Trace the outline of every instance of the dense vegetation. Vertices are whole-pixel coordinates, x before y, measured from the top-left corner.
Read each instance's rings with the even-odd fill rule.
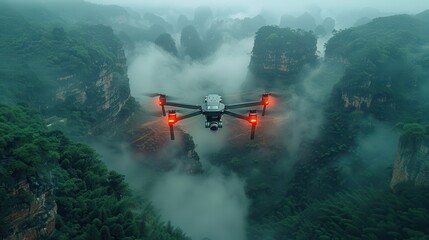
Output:
[[[4,103],[15,104],[19,102],[26,102],[32,107],[39,109],[48,117],[57,116],[67,120],[68,130],[74,135],[87,134],[93,128],[100,126],[100,119],[109,114],[108,110],[100,111],[99,105],[103,104],[103,94],[96,82],[102,73],[112,73],[112,83],[115,87],[109,90],[115,94],[117,99],[128,99],[130,90],[124,66],[125,60],[122,50],[122,44],[111,28],[103,25],[74,25],[64,22],[61,18],[36,4],[22,5],[1,2],[0,11],[0,87],[0,101]]]
[[[0,51],[2,52],[0,68],[1,80],[1,101],[27,101],[36,106],[42,101],[48,101],[42,97],[51,91],[58,87],[57,78],[73,74],[84,79],[94,76],[97,72],[100,64],[106,64],[113,65],[117,53],[113,50],[122,48],[119,40],[113,33],[112,29],[103,25],[89,26],[84,25],[71,27],[65,24],[54,27],[47,25],[36,16],[27,20],[13,8],[9,9],[6,4],[2,4],[2,9],[0,10],[1,28]],[[70,28],[66,30],[62,26]]]
[[[429,39],[429,29],[428,24],[412,16],[406,15],[399,15],[376,19],[370,23],[359,27],[347,29],[337,33],[326,43],[326,56],[345,62],[348,66],[341,82],[337,87],[346,93],[354,94],[365,97],[371,97],[372,103],[367,111],[379,119],[400,121],[406,117],[420,121],[428,115],[428,105],[424,99],[426,94],[424,89],[428,86],[426,80],[429,76],[428,66],[429,62],[429,53],[425,47]]]
[[[362,190],[356,190],[352,192],[340,193],[333,196],[324,201],[317,201],[298,214],[293,216],[281,215],[275,216],[280,219],[279,223],[281,230],[274,239],[371,239],[426,239],[429,234],[427,223],[429,220],[429,193],[427,188],[417,189],[407,189],[398,193],[393,193],[388,190],[384,190],[367,188]]]
[[[124,176],[112,171],[108,171],[95,152],[86,145],[74,143],[58,131],[48,131],[39,115],[27,107],[19,105],[14,107],[0,105],[0,148],[1,152],[0,173],[1,186],[0,191],[1,205],[0,212],[1,226],[0,233],[2,237],[7,236],[9,223],[4,221],[5,217],[13,211],[13,207],[22,204],[29,204],[33,199],[29,198],[27,194],[18,194],[13,196],[9,194],[15,186],[16,181],[24,179],[39,186],[47,186],[54,189],[54,194],[58,209],[56,230],[51,239],[187,239],[180,230],[160,222],[156,213],[146,201],[133,195],[128,186],[124,181]]]
[[[240,149],[222,152],[227,153],[222,164],[232,169],[247,179],[246,193],[252,200],[249,216],[251,225],[248,237],[252,239],[426,239],[429,235],[426,225],[429,215],[429,202],[428,189],[407,185],[392,194],[389,184],[394,157],[375,168],[377,157],[370,156],[363,151],[361,139],[375,134],[380,128],[377,123],[391,129],[399,122],[405,122],[397,126],[403,130],[401,139],[407,138],[416,141],[427,138],[427,125],[421,123],[428,121],[429,111],[427,93],[428,80],[427,57],[428,25],[413,17],[401,15],[377,19],[366,25],[338,32],[326,45],[327,64],[341,64],[346,70],[334,88],[324,108],[324,123],[318,130],[320,135],[313,139],[304,137],[299,149],[294,167],[289,174],[280,171],[281,161],[289,161],[293,159],[286,151],[262,148],[270,154],[258,155],[258,149],[263,149],[256,144],[249,149]],[[286,39],[280,40],[276,36],[268,37],[276,27],[264,27],[259,30],[255,39],[253,55],[262,54],[272,48],[273,54],[285,44],[290,43],[288,34]],[[345,107],[344,97],[348,97],[352,100],[371,99],[367,107]],[[282,86],[297,87],[287,82],[292,76],[282,76],[285,80]],[[396,149],[397,143],[382,147]],[[276,77],[270,69],[265,76]],[[259,36],[264,36],[260,42],[257,41]],[[242,164],[244,158],[247,163]]]

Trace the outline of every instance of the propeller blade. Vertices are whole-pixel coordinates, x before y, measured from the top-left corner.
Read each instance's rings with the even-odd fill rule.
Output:
[[[169,100],[177,100],[181,98],[179,98],[174,96],[158,93],[141,93],[141,95],[149,97],[157,97],[162,95],[167,96],[165,97]]]
[[[149,97],[156,97],[159,96],[164,94],[156,93],[141,93],[141,95]]]

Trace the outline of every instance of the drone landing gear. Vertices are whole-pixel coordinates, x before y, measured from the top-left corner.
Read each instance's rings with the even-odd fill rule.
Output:
[[[255,131],[256,125],[253,125],[252,123],[251,134],[250,139],[253,140],[255,135]]]
[[[173,125],[171,125],[169,127],[170,131],[170,135],[172,141],[173,140],[175,139]]]

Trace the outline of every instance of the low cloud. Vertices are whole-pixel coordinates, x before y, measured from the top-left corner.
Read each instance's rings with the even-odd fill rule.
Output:
[[[345,156],[339,161],[339,165],[351,186],[368,185],[379,185],[384,186],[388,183],[384,182],[391,177],[391,168],[393,165],[398,149],[398,147],[400,132],[392,126],[378,121],[371,118],[368,118],[361,123],[371,132],[358,136],[356,147],[353,154]]]
[[[224,147],[229,129],[235,127],[225,123],[223,128],[216,132],[212,132],[204,127],[205,120],[203,116],[197,116],[178,123],[177,126],[190,133],[193,137],[205,171],[202,175],[193,176],[175,171],[160,174],[156,177],[151,177],[150,188],[148,195],[154,206],[160,211],[163,220],[171,221],[172,225],[179,227],[188,235],[195,239],[199,240],[206,237],[213,240],[246,240],[246,222],[248,207],[248,202],[245,192],[244,182],[235,175],[224,175],[207,161],[204,155],[214,153]],[[132,96],[137,96],[144,109],[161,113],[159,108],[150,98],[142,96],[142,93],[155,92],[177,97],[175,101],[192,104],[203,104],[205,95],[212,93],[217,93],[231,100],[236,100],[240,98],[234,96],[241,92],[241,86],[246,77],[253,42],[253,38],[241,40],[232,40],[223,44],[218,51],[203,61],[190,61],[176,58],[150,43],[145,44],[138,48],[137,53],[129,62],[129,74]],[[180,110],[179,115],[185,114],[193,110]],[[176,143],[172,142],[169,147],[173,147]],[[139,183],[147,188],[148,184]]]
[[[154,112],[161,112],[160,108],[149,98],[142,96],[142,93],[163,93],[172,96],[177,97],[179,102],[194,104],[203,104],[205,95],[212,93],[220,94],[229,100],[239,100],[239,98],[235,98],[241,91],[241,86],[246,77],[247,69],[250,59],[250,54],[253,44],[253,38],[241,40],[232,40],[222,45],[216,53],[201,62],[181,60],[165,52],[153,44],[146,44],[137,50],[138,54],[134,58],[130,60],[130,65],[128,73],[130,80],[131,90],[131,94],[139,98],[141,103],[146,110]],[[198,116],[180,122],[176,125],[181,127],[192,135],[197,145],[197,151],[203,155],[207,152],[213,152],[220,149],[223,145],[227,136],[227,130],[233,126],[227,126],[214,133],[204,127],[205,120],[203,116]],[[193,110],[180,109],[179,116],[191,112]]]
[[[242,240],[246,239],[246,222],[248,203],[244,190],[244,183],[234,175],[230,176],[225,176],[216,170],[205,175],[191,176],[173,172],[166,173],[163,177],[158,180],[151,195],[152,203],[161,211],[162,219],[171,221],[174,226],[178,226],[194,239],[199,240],[205,238],[216,240]]]

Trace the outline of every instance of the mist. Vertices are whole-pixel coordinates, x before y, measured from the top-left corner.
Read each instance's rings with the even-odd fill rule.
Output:
[[[163,0],[147,2],[143,2],[136,0],[128,0],[124,1],[116,0],[90,0],[90,2],[106,4],[113,4],[129,6],[148,6],[165,7],[175,9],[198,7],[202,5],[223,8],[240,7],[246,9],[264,9],[277,11],[283,11],[283,13],[302,10],[312,6],[317,6],[328,11],[341,11],[362,8],[376,8],[391,12],[414,13],[421,11],[423,9],[428,8],[429,4],[426,0],[414,0],[406,2],[402,1],[396,1],[382,0],[378,1],[364,0],[359,1],[355,0],[344,2],[341,4],[334,0],[324,0],[320,1],[316,0],[305,0],[301,1],[291,0],[280,1],[272,0],[268,0],[263,2],[255,0],[239,0],[229,1],[225,0],[213,1],[205,0],[201,1],[195,0],[188,0],[179,2],[171,0]]]
[[[355,148],[354,153],[343,157],[338,163],[340,168],[348,181],[349,187],[355,187],[361,185],[376,185],[381,186],[386,185],[386,179],[390,179],[391,173],[391,168],[398,150],[398,147],[400,132],[391,125],[381,122],[371,118],[368,118],[365,122],[371,130],[368,134],[361,134],[357,139],[356,150]]]
[[[287,136],[284,139],[285,148],[293,155],[297,152],[299,147],[303,140],[313,139],[318,136],[319,130],[324,122],[324,112],[326,103],[329,98],[334,86],[340,79],[342,75],[342,68],[331,65],[322,63],[320,66],[314,69],[308,69],[301,82],[294,88],[285,90],[289,97],[285,103],[282,103],[285,110],[283,115],[285,120],[281,129],[285,129],[283,136]]]
[[[175,171],[165,174],[150,183],[154,185],[149,192],[150,199],[160,211],[163,220],[170,220],[173,225],[179,227],[195,239],[206,237],[213,239],[245,239],[246,217],[248,210],[248,201],[244,192],[244,181],[234,175],[226,176],[208,162],[208,156],[218,152],[235,140],[231,140],[231,129],[244,128],[246,137],[242,144],[250,143],[247,134],[250,129],[247,123],[223,116],[224,127],[216,132],[211,132],[204,128],[204,116],[198,116],[179,123],[175,127],[180,127],[192,136],[196,145],[196,150],[201,157],[202,164],[207,173],[201,176],[191,176]],[[257,99],[266,90],[256,88],[245,81],[248,76],[248,70],[253,44],[253,37],[240,40],[229,39],[217,51],[204,60],[194,61],[187,59],[180,59],[166,52],[154,44],[146,43],[138,46],[129,59],[128,75],[130,79],[131,95],[136,97],[144,109],[154,115],[161,115],[159,107],[154,100],[144,96],[144,93],[163,93],[176,98],[180,102],[194,104],[202,104],[205,96],[210,93],[221,94],[226,103]],[[283,157],[278,161],[283,172],[290,172],[296,158],[295,154],[303,140],[315,138],[320,127],[324,122],[323,107],[329,97],[333,87],[340,79],[342,71],[330,65],[322,63],[319,67],[306,69],[299,83],[282,90],[282,97],[274,99],[256,132],[256,138],[271,138],[274,145],[284,147]],[[181,115],[188,113],[187,109],[177,113]],[[175,145],[174,141],[170,147]]]
[[[166,222],[170,221],[174,227],[180,227],[186,234],[194,239],[208,239],[241,240],[246,239],[247,213],[249,204],[244,189],[245,185],[243,180],[234,175],[223,175],[219,169],[208,165],[204,174],[194,176],[177,171],[163,172],[149,167],[142,163],[141,157],[137,158],[131,154],[130,146],[126,143],[115,142],[110,144],[102,141],[90,143],[98,152],[109,169],[114,169],[125,176],[127,182],[133,190],[143,194],[159,212],[162,220]]]
[[[143,192],[152,203],[160,212],[162,220],[171,222],[173,226],[181,228],[186,234],[194,239],[210,238],[208,239],[241,240],[246,239],[248,200],[244,192],[245,187],[244,180],[233,174],[226,175],[207,161],[205,156],[224,148],[229,129],[234,127],[225,123],[225,127],[214,133],[204,127],[205,120],[203,116],[198,116],[176,124],[175,128],[181,127],[192,136],[205,171],[202,175],[192,176],[180,171],[160,172],[146,166],[140,162],[150,160],[150,156],[140,156],[136,160],[127,144],[122,144],[122,148],[113,150],[101,143],[95,148],[103,156],[103,160],[109,167],[125,175],[127,181],[133,189],[139,192]],[[155,100],[145,96],[144,93],[164,93],[168,96],[174,96],[181,102],[192,104],[202,104],[207,93],[216,93],[227,96],[230,100],[239,99],[242,84],[246,77],[248,64],[250,60],[250,53],[253,46],[253,37],[241,40],[232,40],[225,43],[212,55],[203,61],[195,61],[179,59],[151,43],[139,45],[129,59],[128,75],[130,79],[131,95],[136,97],[145,111],[157,117],[152,117],[148,120],[162,121],[160,109]],[[181,161],[167,154],[177,148],[176,142],[172,141],[163,148],[167,158],[174,162]],[[182,115],[188,111],[184,110],[177,114]]]
[[[206,95],[212,93],[220,94],[230,100],[239,100],[236,96],[241,94],[241,87],[246,77],[248,64],[250,60],[250,53],[253,46],[253,37],[241,40],[232,40],[222,45],[218,51],[207,59],[200,62],[181,60],[165,52],[153,44],[147,44],[140,47],[137,56],[130,60],[128,75],[130,79],[131,95],[138,97],[139,100],[143,107],[149,111],[160,113],[159,106],[148,98],[143,96],[142,93],[163,93],[178,98],[180,102],[192,104],[202,104]],[[208,151],[202,146],[210,146],[208,153],[216,151],[222,147],[228,130],[228,125],[214,133],[210,133],[204,127],[204,116],[198,116],[179,123],[175,126],[182,127],[192,135],[197,145],[197,152],[204,155]],[[183,110],[178,113],[182,115],[191,111]],[[210,134],[210,139],[206,135]]]
[[[200,239],[207,238],[211,239],[240,240],[246,239],[246,220],[247,215],[248,201],[244,191],[244,183],[235,176],[225,176],[215,169],[206,175],[193,176],[180,174],[176,172],[171,172],[164,175],[155,185],[151,199],[154,205],[161,210],[162,220],[169,221],[175,226],[178,226],[194,239]]]
[[[322,19],[328,17],[332,17],[336,22],[335,29],[342,29],[354,26],[359,20],[366,19],[371,20],[375,18],[397,14],[417,14],[429,8],[429,2],[424,0],[400,1],[396,1],[382,0],[378,1],[364,0],[359,1],[353,0],[339,3],[334,0],[306,0],[300,1],[292,0],[278,1],[274,0],[260,1],[253,0],[249,1],[242,0],[226,1],[228,0],[213,1],[203,0],[205,1],[190,0],[177,2],[172,0],[166,0],[143,2],[136,0],[129,0],[125,1],[115,0],[90,0],[90,2],[106,4],[112,4],[129,7],[129,8],[142,13],[149,12],[155,13],[175,24],[179,14],[185,14],[188,18],[192,19],[195,9],[200,6],[209,6],[213,11],[215,19],[221,19],[226,17],[242,19],[246,17],[252,18],[259,14],[265,18],[268,25],[279,25],[281,17],[285,14],[296,17],[308,12],[315,18],[316,24],[320,24]]]

